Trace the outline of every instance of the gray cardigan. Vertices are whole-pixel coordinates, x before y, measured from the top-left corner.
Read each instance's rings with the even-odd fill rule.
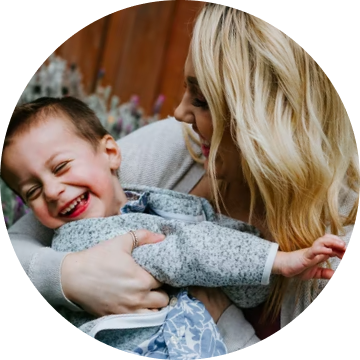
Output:
[[[133,183],[171,189],[187,193],[193,188],[203,175],[204,171],[202,166],[193,161],[188,152],[184,142],[181,124],[173,119],[167,119],[147,126],[119,140],[119,144],[123,155],[120,178],[123,183]],[[64,305],[70,308],[75,306],[64,297],[61,287],[60,278],[60,270],[62,261],[66,253],[56,252],[50,248],[53,232],[40,224],[31,213],[21,219],[9,229],[9,234],[16,253],[24,269],[37,289],[52,305]],[[229,352],[240,349],[257,341],[252,327],[246,322],[241,311],[232,305],[220,318],[218,326],[223,335]],[[327,281],[319,281],[320,285],[316,291],[311,286],[310,282],[303,283],[296,302],[296,293],[289,291],[283,303],[281,313],[281,327],[285,326],[304,310],[318,294],[325,285]],[[340,199],[341,213],[348,214],[357,196],[351,192],[344,192]],[[346,234],[343,238],[347,244],[351,235],[353,226],[348,226]],[[331,263],[335,270],[340,261],[332,258]]]

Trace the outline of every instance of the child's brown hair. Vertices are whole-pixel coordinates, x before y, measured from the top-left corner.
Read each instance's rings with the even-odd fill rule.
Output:
[[[74,130],[77,135],[90,143],[96,149],[99,142],[108,132],[102,125],[100,121],[93,111],[82,101],[72,97],[55,98],[47,97],[43,97],[34,101],[16,107],[11,118],[5,137],[4,148],[11,143],[12,139],[18,134],[28,130],[33,126],[46,119],[50,115],[61,115],[72,124]]]

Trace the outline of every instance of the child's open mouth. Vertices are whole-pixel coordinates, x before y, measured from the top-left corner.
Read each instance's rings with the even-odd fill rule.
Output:
[[[76,217],[86,210],[87,207],[89,202],[89,192],[85,192],[85,193],[81,195],[75,199],[64,209],[60,212],[60,216],[69,217]]]

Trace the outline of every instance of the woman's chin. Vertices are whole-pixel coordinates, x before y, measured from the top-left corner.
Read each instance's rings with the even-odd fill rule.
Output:
[[[216,179],[219,180],[225,180],[224,172],[221,165],[223,164],[219,163],[218,165],[218,160],[215,165],[216,167],[215,171]],[[207,158],[205,158],[204,165],[205,173],[210,176],[209,161],[209,159]]]

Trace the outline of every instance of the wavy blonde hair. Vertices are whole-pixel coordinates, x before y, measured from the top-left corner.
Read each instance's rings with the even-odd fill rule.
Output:
[[[214,4],[206,4],[196,20],[191,46],[195,73],[201,90],[208,103],[214,128],[209,159],[209,169],[215,201],[218,207],[221,196],[216,180],[215,159],[225,129],[229,128],[238,150],[243,173],[251,192],[250,220],[257,200],[260,196],[265,205],[267,226],[282,251],[292,251],[310,246],[315,240],[323,235],[328,226],[334,234],[344,234],[344,225],[355,223],[357,202],[346,219],[339,214],[339,195],[341,190],[350,188],[358,193],[359,179],[358,158],[356,144],[350,121],[341,100],[329,79],[313,59],[297,44],[282,32],[262,20],[238,10]],[[284,279],[278,279],[267,307],[268,312],[279,312],[286,287]]]

